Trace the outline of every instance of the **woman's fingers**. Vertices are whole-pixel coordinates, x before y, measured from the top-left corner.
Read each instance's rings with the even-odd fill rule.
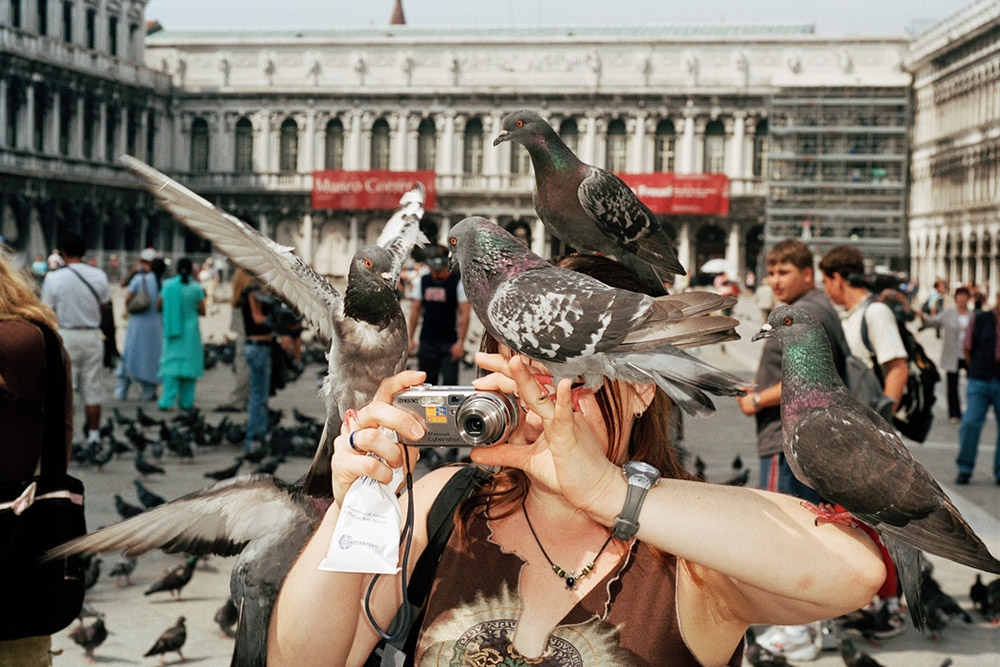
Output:
[[[358,414],[358,428],[372,428],[383,427],[395,431],[402,436],[415,440],[422,438],[426,432],[423,422],[414,414],[383,402],[373,402],[360,410]]]
[[[520,357],[514,357],[508,362],[512,379],[517,383],[518,393],[528,409],[534,411],[545,420],[550,419],[553,413],[553,407],[549,398],[550,394],[540,386],[538,382],[534,379],[523,361]]]
[[[386,378],[380,383],[379,387],[374,396],[373,402],[391,403],[393,396],[407,388],[421,384],[426,380],[426,373],[419,371],[403,371],[392,376]]]
[[[514,394],[517,389],[517,385],[514,380],[499,372],[494,372],[487,375],[473,380],[472,383],[475,388],[479,390],[489,390],[498,391],[509,394]]]
[[[488,466],[503,466],[524,469],[527,465],[530,454],[531,448],[527,446],[510,443],[505,443],[487,447],[476,447],[471,450],[470,457],[476,464]]]

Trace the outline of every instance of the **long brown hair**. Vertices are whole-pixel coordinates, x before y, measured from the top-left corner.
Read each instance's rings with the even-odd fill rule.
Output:
[[[28,319],[40,322],[54,330],[58,329],[58,321],[54,312],[51,308],[40,301],[32,287],[30,280],[24,271],[19,271],[14,268],[5,249],[0,248],[0,319]]]
[[[239,307],[241,303],[243,291],[254,282],[254,278],[249,273],[242,269],[237,269],[233,277],[232,284],[232,295],[230,303],[234,307]]]
[[[616,464],[636,459],[651,464],[666,478],[692,480],[696,478],[683,467],[681,454],[674,441],[679,419],[677,406],[661,389],[656,388],[653,399],[647,409],[634,419],[629,437],[623,441],[619,436],[619,427],[627,393],[633,390],[625,383],[606,379],[594,395],[600,410],[611,447],[607,457]],[[465,540],[475,519],[496,520],[517,512],[528,492],[531,483],[523,471],[513,468],[502,468],[491,480],[460,505],[456,524],[461,538]],[[581,255],[570,255],[553,261],[558,266],[589,275],[611,286],[638,292],[645,291],[640,279],[626,267],[615,261],[601,256]],[[498,341],[486,332],[481,345],[481,351],[494,354],[499,348]],[[627,452],[621,452],[621,445],[626,445]]]

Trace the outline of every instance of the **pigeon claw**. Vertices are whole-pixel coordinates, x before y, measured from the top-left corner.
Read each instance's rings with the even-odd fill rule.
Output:
[[[344,424],[349,430],[351,419],[358,423],[359,419],[359,414],[356,409],[350,408],[345,411],[344,418]]]
[[[825,503],[821,503],[817,506],[807,501],[801,501],[800,505],[816,515],[814,523],[815,527],[826,523],[835,523],[854,528],[858,528],[858,523],[849,512],[838,510],[835,506]]]

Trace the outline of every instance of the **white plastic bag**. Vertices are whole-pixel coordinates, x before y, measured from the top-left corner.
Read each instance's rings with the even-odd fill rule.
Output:
[[[399,488],[404,478],[404,468],[393,468],[393,478],[389,485],[382,484],[368,477],[360,477],[353,482],[345,495],[326,557],[319,565],[320,570],[331,571],[382,574],[396,574],[399,570],[399,547],[401,532],[402,511],[394,490]]]

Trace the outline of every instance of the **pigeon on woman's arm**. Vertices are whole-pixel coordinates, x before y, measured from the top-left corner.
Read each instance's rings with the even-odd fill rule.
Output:
[[[922,606],[920,602],[921,550],[981,570],[1000,574],[1000,560],[995,559],[932,476],[912,456],[892,426],[848,391],[835,370],[829,339],[818,321],[804,308],[792,305],[776,308],[753,340],[772,336],[783,343],[781,415],[785,455],[795,476],[829,501],[842,507],[852,517],[871,527],[880,536],[895,561],[915,626],[921,627]],[[820,509],[818,521],[851,520],[845,515]]]
[[[680,348],[736,339],[736,318],[708,314],[733,304],[731,299],[707,292],[691,292],[657,298],[611,287],[587,275],[554,266],[533,253],[515,237],[490,221],[476,217],[464,219],[452,228],[449,240],[452,262],[459,267],[467,298],[486,330],[510,349],[546,365],[556,384],[560,378],[582,376],[587,389],[599,386],[603,378],[658,385],[685,411],[701,415],[715,411],[706,392],[719,395],[742,395],[745,382],[684,352]]]
[[[634,271],[655,295],[664,295],[663,282],[675,274],[685,274],[666,231],[656,217],[618,176],[606,170],[583,163],[566,145],[549,124],[534,112],[523,110],[510,113],[502,120],[502,131],[494,141],[494,146],[506,141],[514,141],[525,147],[531,158],[535,177],[534,204],[540,218],[551,233],[578,250],[613,256]]]

